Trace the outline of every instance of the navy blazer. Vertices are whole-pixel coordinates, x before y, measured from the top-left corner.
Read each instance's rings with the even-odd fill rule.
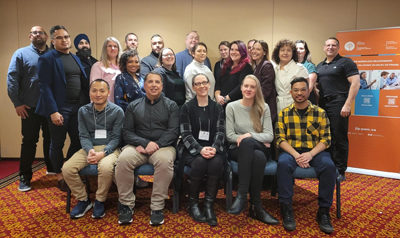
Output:
[[[39,57],[38,62],[38,74],[40,85],[40,98],[35,112],[40,115],[47,117],[58,111],[63,107],[66,96],[66,81],[63,63],[58,52],[54,49]],[[89,104],[89,81],[79,58],[73,54],[71,54],[81,69],[81,97],[80,101],[81,105]]]

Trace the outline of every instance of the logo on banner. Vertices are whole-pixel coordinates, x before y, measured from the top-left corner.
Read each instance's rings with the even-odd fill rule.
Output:
[[[355,44],[354,43],[350,41],[351,42],[348,42],[346,43],[344,48],[348,51],[350,51],[354,50],[355,46]]]

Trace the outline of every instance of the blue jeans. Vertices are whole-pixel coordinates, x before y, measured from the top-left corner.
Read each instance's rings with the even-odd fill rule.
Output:
[[[333,196],[336,180],[336,168],[328,152],[323,151],[316,155],[314,157],[309,163],[311,167],[315,169],[319,182],[318,195],[318,205],[321,207],[331,207],[333,200]],[[293,156],[286,152],[282,152],[279,157],[278,162],[277,172],[278,190],[278,199],[280,203],[288,204],[292,204],[293,190],[293,173],[298,166]],[[301,153],[306,151],[302,151]]]

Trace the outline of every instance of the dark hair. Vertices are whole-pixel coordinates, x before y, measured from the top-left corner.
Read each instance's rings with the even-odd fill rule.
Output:
[[[303,77],[298,77],[294,78],[290,83],[291,85],[291,89],[295,83],[304,82],[305,82],[307,86],[307,91],[309,88],[309,84],[307,79]]]
[[[233,74],[237,72],[242,70],[249,61],[248,52],[247,53],[247,48],[243,41],[239,40],[238,40],[231,42],[229,47],[231,50],[232,45],[236,44],[238,47],[239,52],[241,56],[241,57],[240,61],[238,65],[240,67],[235,67],[234,70],[231,71],[231,74]],[[232,66],[233,64],[231,57],[228,57],[227,61],[226,59],[221,70],[221,76],[223,76],[226,72],[227,68]]]
[[[132,57],[137,56],[139,60],[137,50],[133,49],[132,50],[124,51],[120,58],[119,63],[119,67],[121,72],[127,72],[126,65],[130,57]],[[136,73],[140,73],[140,65],[139,63],[139,67]]]
[[[293,43],[294,42],[287,39],[281,39],[276,45],[273,51],[272,56],[272,60],[277,64],[279,64],[280,63],[279,52],[282,47],[287,46],[291,47],[292,49],[292,58],[296,63],[298,60],[296,45]]]
[[[390,73],[386,71],[382,71],[384,72],[381,72],[381,77],[385,75],[388,75]]]
[[[91,88],[93,83],[98,82],[102,82],[106,83],[108,89],[110,92],[110,87],[108,82],[103,79],[99,78],[100,79],[96,79],[91,82],[89,88]]]
[[[227,41],[221,41],[219,45],[218,44],[218,49],[219,49],[221,45],[227,46],[229,49],[230,43]]]
[[[129,35],[133,35],[136,36],[136,37],[138,41],[138,36],[134,33],[128,33],[125,37],[125,43],[127,40]]]
[[[361,78],[362,74],[366,73],[365,74],[367,73],[365,71],[361,71],[363,72],[359,72],[361,73],[359,74],[361,79],[362,79],[362,76]]]
[[[207,49],[205,50],[208,51],[206,44],[202,42],[199,42],[197,43],[193,46],[192,51],[191,53],[194,54],[199,45],[203,46]]]
[[[158,75],[161,79],[162,84],[163,82],[162,83],[162,78],[161,74],[155,71],[151,71],[145,76],[144,81],[145,82],[146,82],[149,75]]]
[[[55,31],[62,29],[68,32],[68,31],[64,26],[60,25],[56,25],[52,27],[51,26],[50,31],[49,29],[51,39],[53,39],[53,35]]]
[[[313,63],[311,59],[311,53],[306,42],[303,40],[299,40],[295,41],[295,46],[298,43],[302,43],[304,45],[305,51],[305,55],[304,60],[306,60],[311,63]],[[300,63],[302,63],[301,61]],[[297,47],[296,48],[297,50]]]
[[[162,65],[162,56],[164,51],[167,50],[171,50],[172,54],[173,53],[175,60],[172,66],[172,71],[176,71],[177,70],[176,67],[176,56],[174,52],[171,48],[166,47],[162,49],[161,50],[159,54],[158,60],[156,65],[155,68],[161,67]]]
[[[331,40],[335,40],[337,43],[339,47],[340,43],[339,40],[335,37],[329,37],[325,42],[326,45],[326,41]]]
[[[203,75],[207,80],[207,82],[211,82],[210,81],[206,74],[202,73],[199,73],[195,74],[192,78],[192,86],[196,85],[195,84],[195,81],[196,77],[201,76],[199,75]]]
[[[258,40],[254,39],[252,39],[248,41],[247,44],[247,45],[252,41],[256,42]]]
[[[268,42],[266,42],[262,40],[255,40],[254,44],[259,43],[262,47],[264,52],[266,52],[266,55],[262,58],[265,60],[269,60],[267,61],[271,60],[269,58],[269,47],[267,43]]]
[[[161,37],[159,38],[163,39],[159,34],[155,34],[151,36],[151,40],[156,37]]]

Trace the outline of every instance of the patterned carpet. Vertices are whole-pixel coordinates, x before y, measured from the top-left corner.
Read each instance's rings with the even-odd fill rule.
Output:
[[[336,231],[329,236],[321,232],[315,220],[315,216],[317,209],[317,192],[318,184],[316,180],[296,180],[294,203],[295,217],[297,224],[297,230],[289,233],[283,229],[282,224],[275,226],[266,225],[248,217],[248,210],[237,216],[225,213],[225,201],[222,188],[219,193],[215,207],[219,223],[217,227],[211,227],[206,224],[194,223],[186,211],[187,199],[181,198],[180,211],[176,214],[172,214],[172,199],[166,200],[165,217],[165,224],[158,227],[149,226],[150,202],[151,189],[147,188],[138,190],[138,198],[135,209],[134,221],[131,225],[123,226],[118,225],[117,206],[117,194],[115,186],[111,188],[108,199],[106,203],[107,213],[103,219],[97,220],[92,219],[90,210],[83,218],[76,220],[69,219],[69,214],[65,213],[66,193],[60,192],[56,187],[57,182],[55,176],[45,176],[45,167],[34,173],[31,191],[24,193],[18,191],[18,182],[15,182],[0,190],[0,237],[149,237],[400,237],[400,180],[384,178],[355,174],[347,174],[347,180],[342,185],[342,219],[337,219],[335,214],[336,204],[332,205],[331,212],[332,222]],[[262,196],[263,205],[275,216],[281,220],[277,198],[271,197],[269,191],[263,191]],[[93,189],[95,189],[95,178],[92,177]],[[77,202],[73,198],[72,207]],[[92,202],[95,196],[91,193]]]

